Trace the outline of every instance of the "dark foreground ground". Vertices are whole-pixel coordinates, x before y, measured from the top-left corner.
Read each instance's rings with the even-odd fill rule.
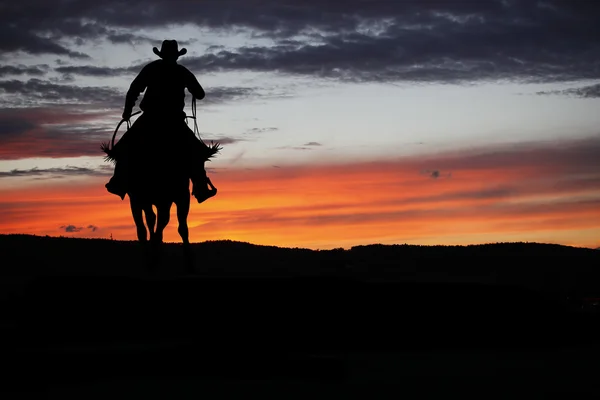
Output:
[[[196,246],[198,274],[185,277],[177,271],[181,262],[178,245],[167,245],[160,269],[151,275],[144,272],[135,243],[0,235],[0,244],[5,260],[2,274],[0,363],[2,368],[0,397],[149,398],[194,398],[208,394],[210,398],[233,394],[247,398],[252,392],[275,393],[285,398],[305,398],[316,394],[328,397],[351,394],[370,398],[389,393],[416,398],[472,395],[481,398],[543,398],[548,395],[600,394],[600,320],[594,300],[599,252],[553,246],[527,244],[461,248],[440,248],[375,246],[325,252],[255,246],[231,242],[205,243]]]

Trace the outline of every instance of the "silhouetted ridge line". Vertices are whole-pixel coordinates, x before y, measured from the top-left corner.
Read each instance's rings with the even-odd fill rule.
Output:
[[[395,281],[464,282],[519,285],[540,290],[567,292],[572,290],[594,292],[600,285],[600,251],[550,244],[526,243],[507,243],[465,246],[371,245],[357,246],[347,249],[317,250],[258,245],[228,240],[218,240],[191,244],[197,277],[308,277],[330,277],[360,280]],[[0,235],[0,246],[3,250],[4,262],[0,274],[25,279],[40,276],[82,276],[121,276],[144,277],[148,275],[143,266],[142,249],[139,242],[101,239],[88,239],[23,235]],[[182,276],[184,260],[178,243],[167,243],[157,272],[161,276]]]

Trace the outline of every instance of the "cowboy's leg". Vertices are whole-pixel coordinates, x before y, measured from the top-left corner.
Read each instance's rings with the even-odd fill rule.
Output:
[[[132,148],[136,146],[136,142],[139,141],[139,136],[145,125],[148,125],[146,118],[143,114],[140,118],[134,122],[130,129],[125,132],[115,146],[114,151],[117,159],[113,176],[105,186],[110,193],[115,194],[124,199],[124,197],[127,192],[127,185],[130,162],[132,158]]]
[[[205,168],[204,169],[203,148],[204,144],[198,139],[193,131],[186,124],[184,132],[185,136],[185,141],[187,142],[188,156],[188,160],[190,160],[190,169],[191,167],[190,175],[193,183],[198,185],[205,184],[207,178]]]
[[[189,175],[193,185],[192,194],[201,202],[209,197],[209,189],[207,185],[208,177],[204,165],[205,147],[206,145],[198,139],[194,133],[184,121],[180,125],[182,134],[181,138],[184,145],[186,163],[189,170]]]

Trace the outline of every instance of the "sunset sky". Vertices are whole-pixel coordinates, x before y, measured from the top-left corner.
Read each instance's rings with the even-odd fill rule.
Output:
[[[25,0],[0,3],[0,233],[25,233],[39,235],[136,239],[128,203],[104,189],[114,166],[103,161],[100,143],[109,140],[122,112],[128,85],[145,64],[158,58],[151,50],[165,39],[175,39],[189,51],[178,62],[192,70],[206,91],[206,98],[198,103],[198,123],[203,140],[220,140],[224,150],[208,166],[211,179],[219,189],[219,195],[200,205],[193,201],[189,219],[191,241],[229,239],[267,245],[321,249],[374,243],[455,244],[525,241],[600,248],[600,3],[592,1],[548,0],[413,1],[367,0],[325,1],[303,0],[149,0],[143,1]],[[174,217],[166,232],[166,240],[179,242]],[[186,95],[186,112],[191,115],[190,94]]]

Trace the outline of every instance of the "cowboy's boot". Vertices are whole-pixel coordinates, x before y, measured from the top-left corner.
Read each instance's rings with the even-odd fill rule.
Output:
[[[124,181],[120,167],[116,165],[114,174],[109,181],[105,186],[108,192],[114,194],[118,196],[123,200],[127,192],[124,183]]]
[[[115,181],[114,176],[105,186],[108,192],[119,196],[123,201],[126,194],[126,190],[119,183]]]
[[[195,197],[199,204],[202,203],[208,199],[215,196],[217,194],[217,190],[212,183],[209,178],[205,176],[199,179],[193,181],[193,188],[192,195]]]

